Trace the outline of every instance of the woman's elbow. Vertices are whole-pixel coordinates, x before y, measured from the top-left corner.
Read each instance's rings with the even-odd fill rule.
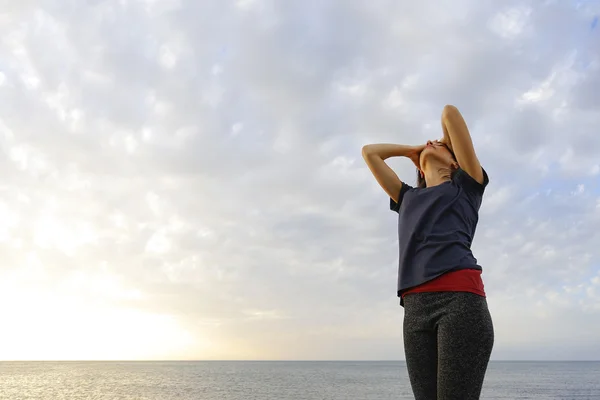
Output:
[[[453,116],[460,115],[460,113],[457,107],[449,104],[444,106],[442,113],[442,118],[445,119],[451,118]]]

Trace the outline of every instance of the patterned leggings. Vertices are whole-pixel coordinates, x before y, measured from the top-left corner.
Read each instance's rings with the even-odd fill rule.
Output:
[[[410,382],[416,400],[479,400],[487,367],[493,347],[494,337],[493,323],[484,297],[469,292],[428,292],[407,294],[404,299],[404,321],[403,330],[405,354]]]

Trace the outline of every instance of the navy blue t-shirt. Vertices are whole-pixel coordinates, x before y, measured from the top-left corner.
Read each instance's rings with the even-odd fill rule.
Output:
[[[460,168],[452,174],[452,179],[439,185],[426,188],[415,188],[403,182],[397,203],[390,198],[390,209],[399,213],[398,231],[399,248],[398,297],[405,290],[431,280],[447,272],[462,269],[481,269],[471,251],[471,246],[478,222],[482,197],[489,180],[487,173],[482,167],[485,182],[481,184]]]

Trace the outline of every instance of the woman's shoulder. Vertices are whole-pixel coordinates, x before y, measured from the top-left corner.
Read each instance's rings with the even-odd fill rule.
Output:
[[[489,183],[489,177],[485,169],[482,166],[483,178],[483,183],[481,183],[476,180],[470,175],[466,171],[459,167],[452,175],[452,181],[456,184],[469,191],[474,193],[483,194],[486,188]]]

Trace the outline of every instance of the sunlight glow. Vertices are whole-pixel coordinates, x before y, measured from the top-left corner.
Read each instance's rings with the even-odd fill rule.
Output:
[[[176,318],[169,315],[144,311],[120,305],[119,301],[138,301],[143,299],[143,294],[138,290],[124,287],[116,277],[106,273],[89,274],[81,271],[72,274],[59,284],[51,288],[48,277],[44,275],[42,263],[34,252],[30,252],[25,266],[0,275],[0,312],[3,328],[0,332],[0,360],[117,360],[182,359],[199,358],[215,349],[213,343],[183,328]]]
[[[200,343],[199,339],[180,327],[177,321],[171,316],[111,306],[95,305],[74,296],[62,296],[44,291],[36,293],[2,287],[0,297],[0,313],[3,317],[3,328],[0,332],[0,360],[85,360],[160,359],[183,358],[191,350],[196,350],[202,344],[207,348],[211,343]]]

